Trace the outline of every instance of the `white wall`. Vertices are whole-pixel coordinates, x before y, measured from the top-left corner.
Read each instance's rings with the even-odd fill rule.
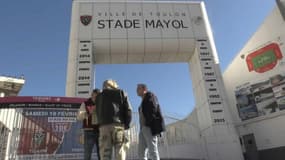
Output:
[[[224,73],[223,76],[227,94],[229,99],[230,105],[229,109],[237,126],[238,131],[240,135],[244,135],[248,134],[253,133],[256,139],[257,146],[259,150],[271,148],[281,146],[285,146],[285,129],[283,125],[285,121],[285,111],[279,111],[279,109],[274,113],[268,114],[264,116],[253,118],[249,120],[241,121],[236,105],[237,103],[235,95],[235,91],[244,86],[249,86],[253,84],[267,80],[271,77],[278,74],[285,74],[285,22],[282,18],[279,9],[276,7],[248,42],[232,62]],[[249,71],[246,61],[247,55],[271,43],[277,43],[279,46],[283,55],[283,58],[278,60],[276,66],[271,70],[267,71],[263,73],[259,73],[255,71]]]
[[[225,85],[230,104],[230,110],[233,115],[235,122],[240,122],[240,121],[236,107],[235,91],[237,86],[239,86],[247,82],[255,80],[262,80],[282,72],[284,73],[285,64],[285,60],[279,61],[277,65],[274,69],[263,74],[257,73],[253,71],[249,73],[245,59],[240,58],[243,54],[245,57],[255,49],[273,41],[275,42],[282,41],[279,43],[285,44],[285,21],[283,21],[277,6],[271,14],[270,14],[262,25],[258,30],[252,37],[245,46],[235,58],[226,70],[223,75]],[[283,56],[285,57],[285,45],[279,46],[283,52]],[[241,75],[242,72],[242,77]]]
[[[285,119],[285,115],[284,113],[278,116],[274,116],[271,118],[255,122],[237,126],[238,132],[239,130],[240,135],[245,135],[250,133],[254,133],[255,138],[258,150],[261,150],[284,146],[285,146],[285,129],[284,125]]]
[[[178,121],[174,123],[170,124],[166,126],[166,135],[163,144],[159,146],[160,154],[161,158],[179,158],[184,159],[182,158],[188,159],[186,158],[197,159],[204,159],[206,154],[203,148],[203,142],[200,135],[201,135],[198,123],[197,113],[196,109],[194,110],[193,110],[191,114],[183,120]]]

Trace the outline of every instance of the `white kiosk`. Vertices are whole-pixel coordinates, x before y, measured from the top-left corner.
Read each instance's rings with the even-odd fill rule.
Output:
[[[229,113],[219,63],[213,38],[205,7],[203,2],[167,1],[156,1],[98,0],[73,0],[68,63],[66,90],[66,96],[88,97],[93,87],[93,81],[94,75],[93,64],[122,64],[145,63],[184,62],[188,62],[193,84],[198,118],[201,135],[205,145],[204,155],[204,159],[209,160],[243,160],[240,142]]]

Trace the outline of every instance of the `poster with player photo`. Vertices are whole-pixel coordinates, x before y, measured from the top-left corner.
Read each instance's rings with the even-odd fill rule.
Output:
[[[255,104],[254,98],[250,91],[248,87],[244,88],[243,88],[237,91],[236,92],[237,107],[239,112],[239,115],[242,120],[245,120],[253,118],[258,116],[258,113],[257,108]]]
[[[284,110],[285,108],[285,74],[279,74],[277,75],[276,75],[270,78],[271,83],[272,85],[272,89],[275,97],[277,101],[277,104],[280,110]]]
[[[260,81],[255,81],[255,83],[250,82],[244,83],[247,85],[239,86],[235,92],[235,93],[237,104],[237,109],[238,109],[241,120],[246,120],[257,117],[269,115],[269,114],[277,112],[281,110],[285,110],[285,74],[277,74],[267,79],[259,80]]]
[[[261,116],[276,112],[278,106],[276,102],[272,88],[270,87],[271,88],[266,88],[253,93],[255,101],[258,111],[258,116]]]

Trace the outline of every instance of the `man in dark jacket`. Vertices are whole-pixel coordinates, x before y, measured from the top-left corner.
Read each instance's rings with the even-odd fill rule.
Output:
[[[141,97],[142,99],[141,106],[140,104],[139,111],[140,123],[139,144],[138,151],[139,159],[148,160],[147,156],[148,154],[152,160],[159,160],[158,143],[158,137],[161,133],[161,132],[165,131],[165,125],[164,120],[162,116],[159,104],[157,98],[153,93],[148,91],[147,86],[144,84],[138,84],[137,87],[137,95]],[[147,150],[149,154],[146,153]]]
[[[100,92],[100,90],[98,89],[94,89],[92,92],[92,93],[91,97],[81,104],[80,108],[77,115],[77,119],[83,121],[84,139],[84,160],[91,160],[94,144],[96,145],[97,153],[98,160],[100,160],[99,149],[98,141],[99,137],[99,128],[97,124],[91,123],[94,121],[92,115],[92,114],[96,108],[95,104],[96,98],[96,97]]]
[[[100,126],[100,135],[99,139],[100,151],[101,160],[112,160],[112,152],[114,147],[114,154],[116,160],[126,160],[126,149],[125,145],[126,141],[125,130],[128,129],[131,121],[131,107],[126,94],[123,90],[119,89],[116,81],[112,80],[106,80],[103,84],[103,90],[97,97],[96,105],[97,107],[96,113],[97,117],[97,121]]]

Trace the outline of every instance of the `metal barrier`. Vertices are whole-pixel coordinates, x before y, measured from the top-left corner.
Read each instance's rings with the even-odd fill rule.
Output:
[[[161,159],[170,159],[177,160],[181,159],[186,160],[194,160],[203,159],[203,148],[201,142],[201,138],[199,128],[194,124],[193,124],[186,119],[180,120],[173,117],[168,116],[164,116],[166,124],[166,131],[159,137],[159,141],[158,143],[160,155]],[[128,152],[128,159],[138,159],[138,145],[139,137],[138,139],[139,131],[139,117],[138,113],[133,113],[133,119],[130,131],[131,133],[131,143],[130,148]]]
[[[75,159],[83,159],[83,148],[81,143],[82,137],[81,122],[76,122],[76,115],[77,109],[37,108],[16,108],[12,109],[0,109],[0,160],[28,160],[35,159],[39,160],[62,159],[68,160]],[[166,130],[159,139],[159,150],[161,159],[185,159],[191,160],[203,158],[203,149],[199,129],[195,124],[193,124],[186,119],[182,120],[177,119],[168,116],[164,116],[166,123]],[[138,154],[139,117],[138,113],[133,113],[133,118],[130,130],[130,147],[127,154],[128,159],[138,159]],[[96,160],[96,152],[92,157]]]

